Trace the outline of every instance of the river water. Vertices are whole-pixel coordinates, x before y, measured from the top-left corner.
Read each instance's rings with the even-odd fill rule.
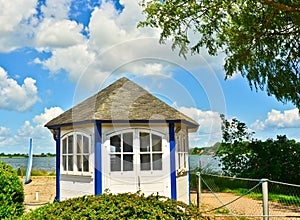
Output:
[[[206,155],[196,156],[190,155],[189,158],[190,166],[190,170],[193,170],[199,168],[206,172],[210,172],[217,173],[221,172],[221,168],[219,165],[220,161],[212,156]],[[45,170],[49,172],[51,171],[55,171],[55,157],[34,157],[33,160],[32,169],[35,170]],[[22,168],[25,169],[27,168],[27,164],[28,158],[0,158],[0,161],[2,161],[6,163],[11,165],[14,169]]]
[[[34,157],[33,160],[32,166],[32,170],[46,170],[47,172],[54,171],[55,171],[55,157]],[[28,158],[0,158],[0,161],[2,161],[12,166],[16,170],[20,168],[26,169],[27,168]]]

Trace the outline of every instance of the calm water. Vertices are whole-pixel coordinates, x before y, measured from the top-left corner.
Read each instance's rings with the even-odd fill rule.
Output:
[[[189,156],[190,166],[191,171],[200,167],[204,170],[210,172],[210,171],[215,172],[221,172],[221,168],[219,165],[219,160],[215,159],[211,156],[207,155],[203,155],[199,156]],[[33,162],[32,169],[35,170],[55,171],[55,157],[47,157],[45,158],[33,158]],[[0,158],[0,161],[2,161],[9,164],[15,169],[22,168],[26,169],[27,167],[28,158]]]
[[[197,156],[191,155],[189,156],[190,170],[194,170],[195,169],[200,168],[204,171],[210,173],[221,173],[222,171],[221,166],[219,166],[220,162],[220,160],[219,159],[209,155],[205,155]]]
[[[45,170],[49,172],[51,171],[55,171],[55,157],[47,157],[41,158],[43,157],[39,157],[37,158],[33,158],[33,162],[32,167],[33,170]],[[26,169],[27,168],[28,158],[0,158],[0,161],[2,161],[6,163],[11,165],[14,169],[22,168]]]

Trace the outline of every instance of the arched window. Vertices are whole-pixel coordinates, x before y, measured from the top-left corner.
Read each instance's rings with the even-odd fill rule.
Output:
[[[90,157],[90,147],[91,141],[89,136],[80,132],[72,132],[62,138],[61,153],[61,170],[62,174],[72,174],[76,175],[89,174],[90,172],[90,167],[89,163]]]

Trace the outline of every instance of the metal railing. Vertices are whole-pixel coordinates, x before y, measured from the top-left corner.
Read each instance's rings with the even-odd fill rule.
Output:
[[[273,181],[266,179],[257,179],[237,178],[207,174],[201,174],[199,172],[190,174],[197,178],[196,185],[196,198],[193,202],[201,209],[205,216],[222,217],[229,217],[232,219],[248,218],[246,219],[262,219],[267,220],[272,219],[300,219],[300,185],[291,184]]]

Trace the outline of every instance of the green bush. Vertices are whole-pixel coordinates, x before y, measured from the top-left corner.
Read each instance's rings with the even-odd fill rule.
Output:
[[[192,219],[202,219],[196,207],[187,205],[181,202],[175,201],[168,198],[153,195],[146,197],[137,193],[133,194],[127,193],[115,195],[111,194],[103,194],[99,196],[89,196],[81,197],[60,202],[55,202],[42,207],[22,217],[22,219]]]
[[[24,204],[23,206],[24,198],[24,192],[22,183],[21,183],[16,171],[10,166],[2,162],[0,162],[0,219],[10,218],[11,219],[22,215],[24,210]]]

